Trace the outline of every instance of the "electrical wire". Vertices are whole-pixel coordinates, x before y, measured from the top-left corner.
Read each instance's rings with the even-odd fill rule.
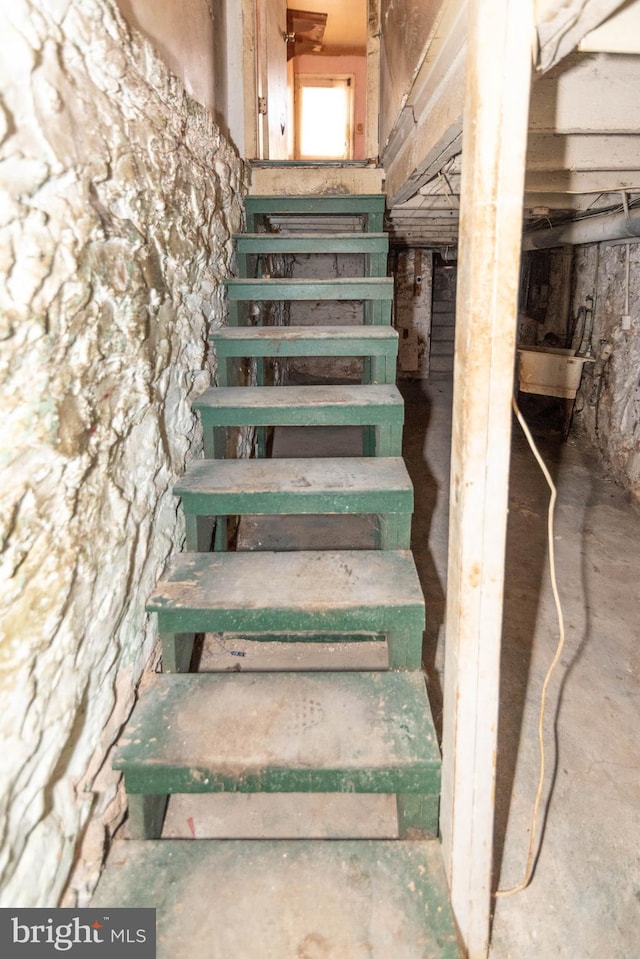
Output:
[[[544,719],[547,690],[553,673],[561,656],[565,640],[564,618],[557,585],[554,543],[554,515],[557,493],[555,485],[518,406],[514,395],[512,399],[512,407],[529,445],[551,491],[548,508],[547,529],[551,585],[557,613],[559,629],[559,638],[554,656],[546,674],[542,688],[538,724],[538,737],[540,756],[540,770],[538,786],[532,813],[529,847],[524,876],[518,885],[508,890],[496,890],[495,897],[505,897],[517,894],[527,888],[533,877],[536,859],[536,839],[538,815],[544,786],[545,772]]]

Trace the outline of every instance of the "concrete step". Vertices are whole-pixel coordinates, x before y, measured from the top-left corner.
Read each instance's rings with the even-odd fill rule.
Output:
[[[424,617],[424,599],[411,552],[400,550],[369,550],[319,551],[311,550],[291,552],[184,553],[173,556],[168,569],[149,598],[147,610],[156,613],[163,644],[163,668],[168,672],[184,672],[189,666],[195,634],[214,632],[252,632],[261,641],[305,633],[312,642],[330,635],[371,639],[372,634],[387,639],[391,668],[420,668]]]
[[[228,386],[229,378],[228,361],[234,358],[265,357],[363,357],[369,359],[368,375],[372,383],[395,383],[398,345],[398,333],[389,326],[324,326],[279,326],[257,327],[235,326],[222,327],[211,331],[210,338],[214,344],[218,362],[217,379],[220,386]]]
[[[157,907],[158,959],[201,959],[208,956],[223,959],[314,959],[322,956],[349,959],[460,959],[439,844],[434,841],[341,840],[337,841],[236,841],[132,840],[113,843],[108,864],[91,904],[95,907]]]
[[[159,838],[167,796],[178,793],[240,792],[261,793],[380,793],[397,795],[402,832],[419,829],[423,835],[436,835],[440,772],[440,758],[422,672],[359,672],[194,673],[159,676],[143,693],[123,733],[113,766],[123,773],[130,804],[131,833],[137,838]]]
[[[187,518],[187,549],[197,550],[197,533],[194,517],[265,515],[371,514],[379,517],[380,544],[382,548],[409,549],[411,517],[413,506],[413,489],[403,458],[360,457],[356,458],[339,457],[318,459],[239,459],[193,461],[174,489],[174,494],[182,498],[182,508]]]
[[[214,387],[207,390],[193,403],[193,408],[199,412],[204,430],[205,456],[223,456],[226,444],[225,438],[216,436],[216,429],[231,426],[370,426],[374,428],[376,436],[373,452],[378,456],[397,456],[401,454],[404,409],[402,396],[394,385],[354,385],[266,387]]]

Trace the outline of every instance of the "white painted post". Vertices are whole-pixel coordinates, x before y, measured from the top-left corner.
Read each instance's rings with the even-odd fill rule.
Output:
[[[504,568],[513,377],[528,109],[532,65],[533,13],[531,0],[475,0],[469,4],[456,325],[449,554],[447,594],[441,827],[445,860],[456,920],[470,959],[485,959],[489,944],[495,776]]]

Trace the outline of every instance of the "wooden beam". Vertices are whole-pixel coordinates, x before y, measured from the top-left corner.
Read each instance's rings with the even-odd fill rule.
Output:
[[[367,86],[366,97],[366,131],[365,154],[367,158],[378,158],[380,153],[379,135],[378,128],[379,122],[378,117],[380,102],[380,0],[369,0],[368,5],[367,46],[366,54],[367,58],[366,79]]]
[[[636,56],[572,53],[550,72],[536,80],[532,92],[529,122],[531,131],[538,133],[550,133],[635,134],[640,127],[640,73]]]
[[[636,191],[640,190],[640,173],[637,169],[627,170],[613,170],[577,171],[565,169],[554,172],[527,172],[526,181],[526,190],[528,194],[541,193],[552,193],[595,194],[607,192]],[[603,164],[606,164],[606,157],[603,157]]]
[[[556,171],[562,169],[568,169],[572,171],[599,171],[603,169],[621,171],[640,170],[640,154],[637,135],[602,135],[596,134],[574,135],[553,135],[532,133],[529,137],[527,159],[527,171]]]
[[[582,39],[579,45],[581,51],[640,54],[640,4],[635,0],[627,5],[624,5],[611,17],[597,28]]]
[[[545,207],[549,209],[584,210],[590,209],[595,211],[599,208],[616,205],[622,201],[619,192],[599,194],[534,193],[525,193],[524,203],[525,209],[529,210],[535,207]],[[636,195],[631,190],[629,198]]]
[[[400,113],[390,134],[383,153],[383,163],[387,174],[386,187],[391,206],[408,199],[453,156],[461,151],[461,142],[465,60],[464,51],[467,3],[462,0],[452,0],[444,3],[426,47],[404,108]]]
[[[536,16],[539,47],[539,69],[544,72],[548,70],[574,49],[583,38],[615,12],[625,0],[536,0]]]
[[[492,875],[493,831],[500,656],[512,393],[528,108],[531,76],[533,20],[531,5],[520,0],[483,0],[469,5],[463,165],[456,325],[448,580],[446,621],[442,808],[441,825],[444,852],[454,911],[469,959],[485,959],[488,950]]]

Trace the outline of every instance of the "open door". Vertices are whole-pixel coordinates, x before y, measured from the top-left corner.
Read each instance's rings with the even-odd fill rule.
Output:
[[[297,75],[318,74],[330,79],[332,83],[350,81],[348,115],[351,125],[346,145],[330,157],[316,157],[321,164],[325,159],[366,162],[377,161],[379,149],[378,144],[380,0],[284,0],[242,0],[242,18],[246,156],[250,159],[276,161],[302,159],[299,141],[296,151],[294,91]]]
[[[291,139],[289,128],[289,105],[287,55],[287,0],[256,0],[256,47],[258,114],[258,159],[283,160],[288,158]]]

